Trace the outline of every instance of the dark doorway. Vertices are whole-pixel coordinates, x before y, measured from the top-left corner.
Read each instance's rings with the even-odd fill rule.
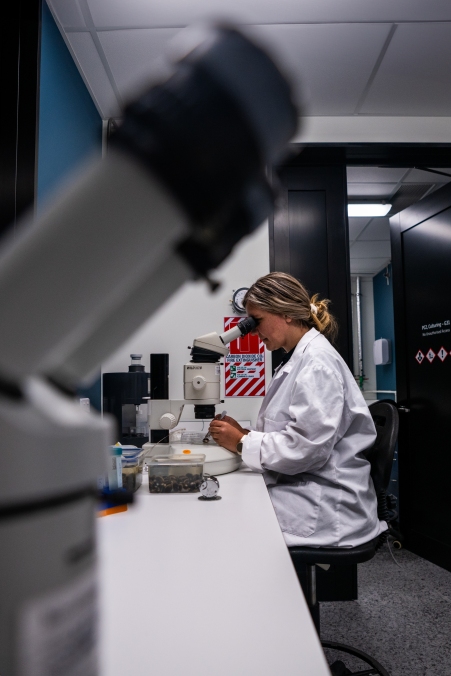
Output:
[[[424,187],[417,185],[397,191],[391,227],[392,269],[387,268],[385,284],[394,284],[396,376],[398,404],[412,412],[402,414],[399,444],[399,492],[400,526],[405,538],[404,547],[451,571],[451,530],[447,523],[451,499],[447,485],[449,464],[446,450],[451,431],[446,412],[451,406],[451,380],[447,372],[451,367],[451,344],[443,342],[446,334],[422,336],[419,327],[451,320],[451,303],[447,298],[451,281],[451,186],[437,188],[442,172],[448,181],[451,152],[451,145],[434,146],[425,144],[342,144],[309,146],[281,172],[282,194],[281,207],[270,226],[271,270],[281,269],[301,278],[312,292],[326,293],[334,300],[335,285],[331,283],[330,251],[341,259],[341,275],[348,264],[348,249],[344,252],[342,246],[349,236],[345,233],[336,249],[331,249],[327,228],[328,176],[336,175],[336,187],[348,167],[408,167],[431,173],[431,192],[425,196]],[[431,348],[436,355],[430,363],[419,365],[414,358],[426,338],[434,338],[434,342],[424,346],[423,355]],[[304,254],[307,249],[325,253],[316,269]],[[313,231],[302,212],[304,208],[315,218],[319,228]],[[346,202],[346,185],[343,179],[343,206]],[[438,356],[442,347],[448,353],[445,358]],[[444,234],[448,229],[445,219],[449,219],[449,238]],[[340,217],[346,218],[340,205]],[[350,290],[345,299],[350,302]],[[349,286],[349,271],[346,276]]]
[[[391,218],[394,289],[397,363],[398,402],[408,410],[403,416],[399,458],[401,522],[408,549],[451,571],[451,528],[449,524],[449,515],[451,511],[451,493],[449,489],[451,421],[451,297],[449,291],[451,287],[451,185],[447,185],[417,204]]]

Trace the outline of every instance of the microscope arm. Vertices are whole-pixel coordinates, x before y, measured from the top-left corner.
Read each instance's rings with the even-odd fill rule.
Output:
[[[216,353],[220,356],[226,356],[230,353],[227,345],[234,340],[246,335],[255,329],[258,323],[251,317],[245,317],[234,327],[219,335],[215,332],[203,335],[195,339],[192,346]]]
[[[74,186],[39,217],[32,227],[25,225],[26,231],[8,246],[0,259],[0,292],[2,316],[7,317],[0,333],[0,373],[19,381],[29,374],[62,374],[73,382],[79,382],[124,340],[149,314],[149,301],[139,314],[137,305],[142,299],[146,286],[158,277],[157,294],[151,286],[147,293],[156,308],[193,273],[173,253],[174,245],[189,229],[186,219],[163,188],[135,161],[121,152],[109,152],[108,161],[99,161],[83,174]],[[124,307],[131,311],[124,317]],[[167,273],[159,277],[163,268]]]

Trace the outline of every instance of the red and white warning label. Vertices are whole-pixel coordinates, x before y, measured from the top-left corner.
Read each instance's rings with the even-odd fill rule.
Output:
[[[420,365],[423,362],[424,358],[424,354],[419,350],[416,355],[415,358]]]
[[[225,365],[225,397],[243,396],[249,397],[256,396],[264,396],[265,392],[265,346],[258,336],[248,334],[229,343],[230,354],[224,359]],[[224,317],[224,329],[227,330],[234,327],[243,317]]]

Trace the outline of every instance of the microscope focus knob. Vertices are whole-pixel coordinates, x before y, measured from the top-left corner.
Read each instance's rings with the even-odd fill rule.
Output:
[[[164,429],[168,430],[173,429],[176,425],[177,420],[175,416],[171,413],[164,413],[160,418],[159,423],[161,428]]]
[[[197,375],[192,381],[193,388],[196,390],[200,390],[204,388],[206,384],[206,379],[202,376]]]

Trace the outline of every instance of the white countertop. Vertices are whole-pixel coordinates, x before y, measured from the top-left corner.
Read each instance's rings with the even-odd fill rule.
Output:
[[[143,485],[136,495],[136,503],[126,512],[98,519],[102,619],[101,654],[103,676],[188,676],[209,673],[215,676],[295,676],[326,676],[330,674],[262,477],[245,469],[219,477],[221,501],[199,502],[197,494],[149,494],[147,485]]]

